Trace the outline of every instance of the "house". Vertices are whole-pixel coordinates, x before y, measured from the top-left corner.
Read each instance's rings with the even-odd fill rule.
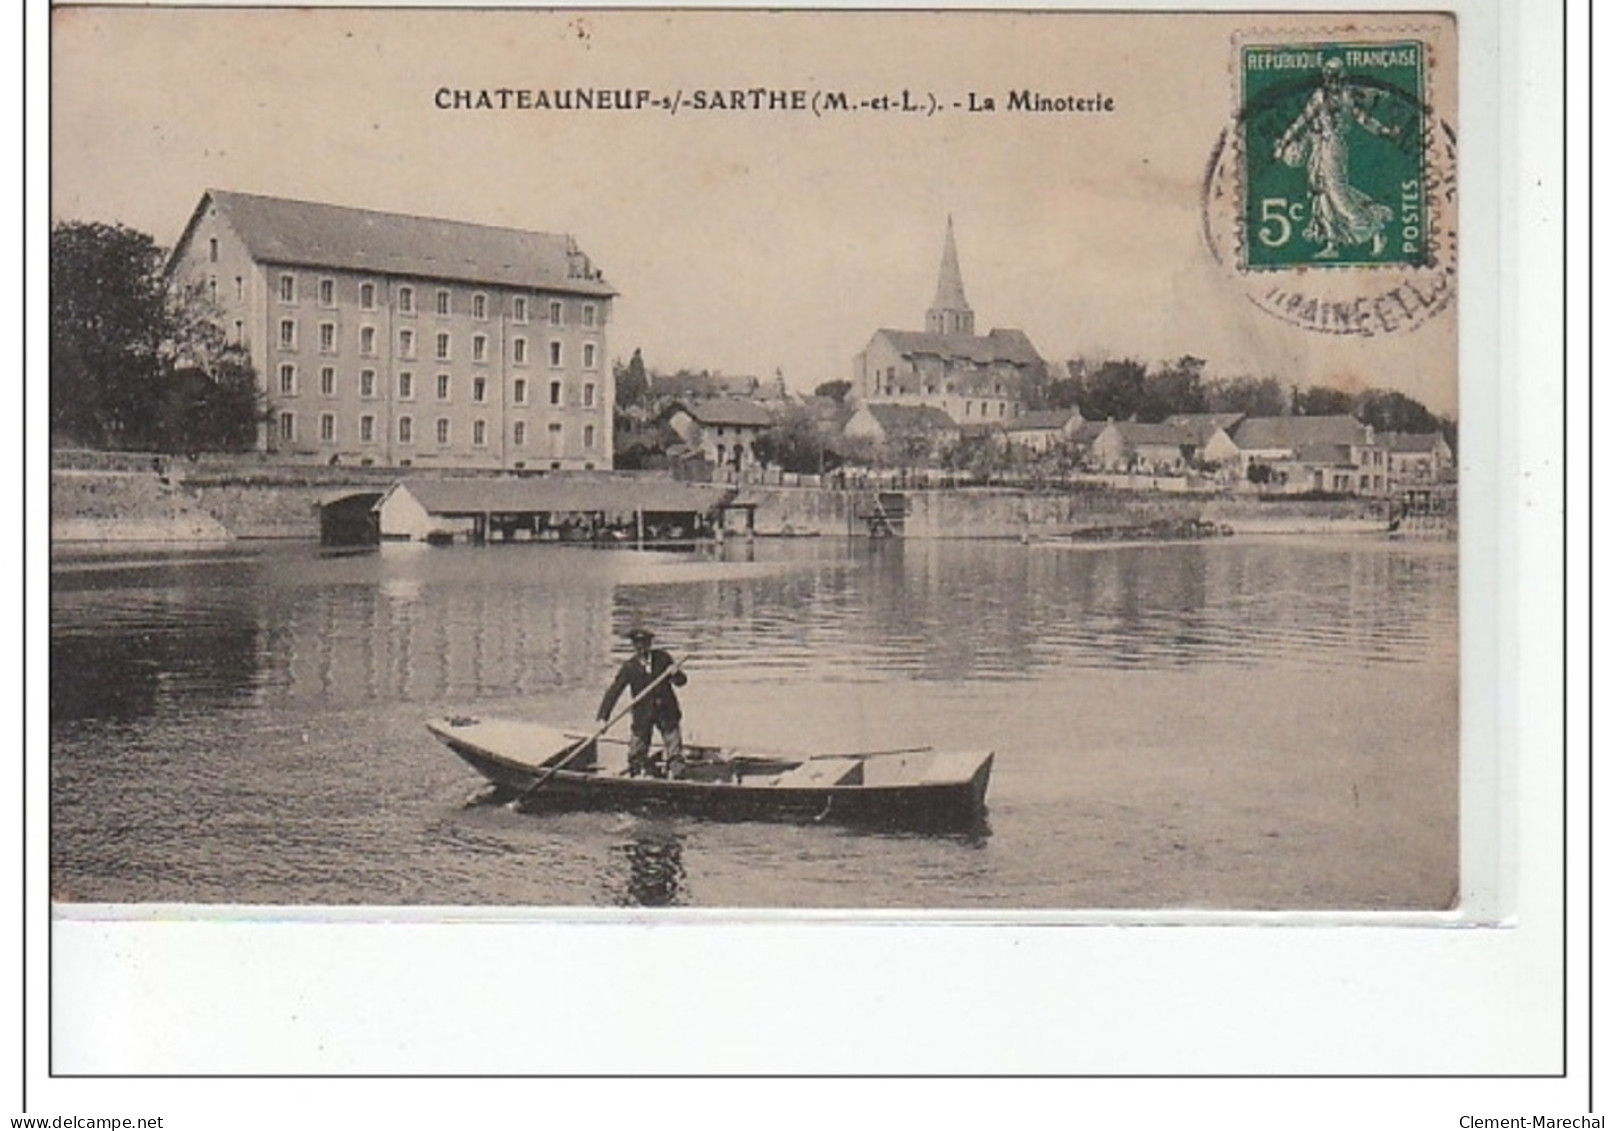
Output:
[[[1026,335],[1017,329],[994,329],[984,336],[975,334],[974,313],[965,298],[951,219],[948,223],[936,295],[927,315],[925,331],[878,329],[854,361],[853,392],[862,403],[936,407],[961,425],[1008,422],[1023,412],[1026,388],[1046,374],[1046,364]]]
[[[1237,468],[1240,478],[1272,490],[1290,493],[1317,492],[1340,494],[1383,494],[1388,488],[1388,451],[1375,440],[1373,428],[1348,415],[1318,416],[1250,417],[1240,422],[1229,436],[1238,449]]]
[[[203,301],[228,340],[245,347],[267,402],[268,418],[257,443],[266,452],[321,461],[421,467],[584,470],[611,468],[613,386],[605,334],[616,292],[570,236],[208,189],[201,197],[166,267],[169,287]]]
[[[1006,423],[1004,430],[1009,443],[1034,452],[1045,453],[1059,445],[1072,443],[1078,430],[1085,423],[1075,409],[1058,409],[1023,413]]]
[[[412,478],[394,483],[375,504],[381,538],[391,541],[591,541],[606,537],[647,537],[647,530],[678,530],[689,536],[716,529],[735,493],[732,488],[686,484],[658,477],[569,476]]]
[[[961,429],[946,412],[933,406],[888,404],[863,404],[850,417],[843,429],[843,435],[852,440],[866,440],[894,450],[907,460],[928,459],[960,441]]]
[[[774,418],[767,408],[753,401],[725,397],[674,403],[663,410],[662,417],[686,445],[697,451],[713,465],[743,470],[757,464],[756,443],[759,437],[774,425]]]
[[[1092,442],[1088,454],[1090,462],[1105,471],[1145,472],[1155,474],[1180,472],[1186,469],[1193,454],[1193,436],[1187,429],[1168,423],[1148,423],[1133,421],[1112,421],[1106,423]]]
[[[1229,433],[1246,417],[1244,413],[1197,413],[1193,414],[1176,414],[1167,417],[1165,423],[1179,429],[1192,449],[1191,460],[1199,465],[1219,465],[1237,462],[1238,450]]]
[[[1396,486],[1438,483],[1448,478],[1455,464],[1454,453],[1441,432],[1421,434],[1390,432],[1382,434],[1381,441],[1387,451],[1390,481]]]

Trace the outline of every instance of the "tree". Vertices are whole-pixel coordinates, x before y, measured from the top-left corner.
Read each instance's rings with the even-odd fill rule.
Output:
[[[758,459],[789,472],[811,474],[831,469],[839,464],[839,458],[827,458],[827,443],[811,413],[801,406],[791,405],[783,411],[773,426],[758,437],[754,449]]]
[[[814,390],[815,395],[832,399],[839,404],[844,403],[846,396],[851,392],[852,384],[850,380],[834,380],[821,383]]]
[[[1388,431],[1427,434],[1443,430],[1440,418],[1430,412],[1422,403],[1399,392],[1388,390],[1373,390],[1360,396],[1356,407],[1359,419],[1380,431]]]
[[[1302,394],[1292,388],[1292,410],[1296,415],[1325,416],[1350,415],[1355,409],[1354,398],[1349,394],[1331,387],[1314,385]]]
[[[66,222],[52,227],[50,246],[51,425],[54,431],[76,442],[98,446],[144,440],[152,425],[152,395],[168,326],[168,301],[162,273],[164,254],[149,236],[117,224]]]
[[[196,290],[172,292],[162,270],[167,255],[148,235],[119,225],[67,222],[52,227],[50,263],[51,357],[51,424],[56,434],[81,444],[174,450],[237,449],[252,446],[266,409],[245,349],[225,341],[217,310]]]
[[[1130,360],[1103,362],[1085,382],[1083,409],[1087,418],[1125,420],[1137,416],[1144,406],[1145,370],[1143,364]]]
[[[1138,411],[1141,419],[1152,422],[1159,422],[1172,415],[1183,413],[1199,413],[1205,411],[1205,396],[1201,383],[1205,363],[1203,359],[1185,355],[1177,361],[1157,369],[1145,378],[1142,402]]]
[[[648,396],[650,385],[640,348],[636,348],[629,362],[625,365],[618,363],[614,368],[616,402],[619,407],[625,407],[643,404]]]
[[[1206,411],[1217,413],[1236,413],[1256,417],[1269,417],[1283,415],[1287,407],[1285,393],[1279,381],[1272,377],[1260,379],[1249,377],[1239,377],[1225,380],[1211,380],[1205,387]]]

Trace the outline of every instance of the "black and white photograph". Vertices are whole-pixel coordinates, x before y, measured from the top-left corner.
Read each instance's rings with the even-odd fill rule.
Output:
[[[1471,207],[1493,216],[1497,190],[1459,177],[1472,152],[1496,154],[1496,117],[1459,115],[1470,25],[1450,12],[307,8],[63,5],[50,10],[49,408],[49,564],[48,814],[48,901],[58,922],[474,918],[598,926],[721,923],[1330,923],[1493,928],[1515,911],[1501,731],[1473,694],[1506,680],[1470,651],[1499,644],[1472,608],[1496,575],[1495,460],[1500,358],[1459,346],[1497,317],[1497,243],[1459,239]],[[74,948],[58,947],[57,1064],[71,1071],[173,1070],[184,1056],[85,1023]],[[623,1062],[566,1071],[712,1071],[697,1053],[637,1050]]]

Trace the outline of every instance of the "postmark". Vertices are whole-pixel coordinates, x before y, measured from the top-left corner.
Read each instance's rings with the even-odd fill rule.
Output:
[[[1456,133],[1430,99],[1432,60],[1429,42],[1411,35],[1380,39],[1275,36],[1234,44],[1233,116],[1208,161],[1202,200],[1206,246],[1249,301],[1292,325],[1312,332],[1369,337],[1412,331],[1451,308],[1456,285],[1455,208]]]

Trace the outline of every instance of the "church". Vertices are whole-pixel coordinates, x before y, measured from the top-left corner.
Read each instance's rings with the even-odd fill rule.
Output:
[[[1023,331],[993,328],[987,335],[976,335],[973,309],[966,300],[951,217],[948,221],[936,293],[923,331],[879,329],[855,360],[853,380],[856,395],[866,404],[924,405],[942,409],[960,426],[1008,422],[1025,410],[1028,386],[1044,377],[1045,363]]]

